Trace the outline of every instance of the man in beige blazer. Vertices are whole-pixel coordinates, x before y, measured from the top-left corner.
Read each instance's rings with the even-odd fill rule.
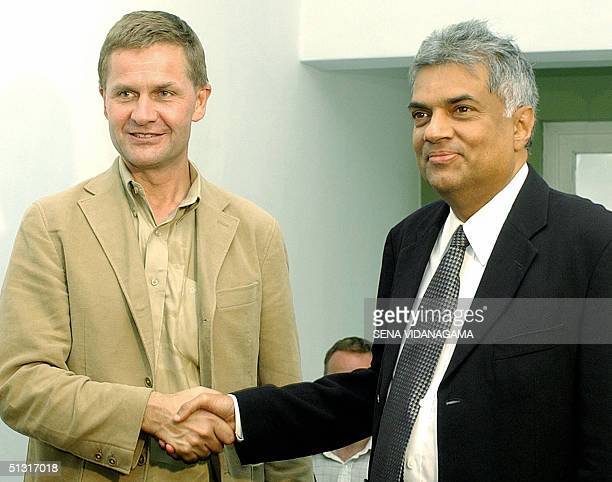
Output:
[[[178,17],[162,12],[134,12],[123,17],[110,31],[101,50],[99,65],[100,88],[111,137],[120,155],[108,171],[71,189],[36,202],[24,215],[0,297],[0,412],[7,425],[30,437],[28,457],[29,462],[60,461],[62,480],[96,481],[101,480],[159,481],[184,480],[313,480],[309,459],[241,467],[231,446],[218,456],[206,457],[220,449],[216,438],[231,444],[235,434],[223,421],[201,411],[180,425],[172,420],[178,406],[208,387],[226,392],[260,384],[282,385],[300,380],[298,345],[284,245],[278,223],[260,208],[205,181],[187,157],[191,123],[203,118],[210,91],[201,44],[192,29]],[[172,459],[158,446],[158,439],[174,443],[177,459]],[[44,479],[41,475],[29,474],[26,479]]]

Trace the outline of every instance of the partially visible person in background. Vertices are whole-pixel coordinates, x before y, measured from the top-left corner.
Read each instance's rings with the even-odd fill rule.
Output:
[[[363,482],[367,477],[371,446],[371,436],[336,450],[319,454],[313,456],[313,463],[316,482]],[[367,340],[357,337],[347,337],[337,341],[327,352],[324,361],[324,374],[346,373],[363,368],[369,368],[372,360],[372,344]]]

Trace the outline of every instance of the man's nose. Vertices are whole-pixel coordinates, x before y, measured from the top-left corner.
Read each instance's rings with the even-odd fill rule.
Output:
[[[158,113],[155,107],[155,103],[147,96],[143,95],[138,98],[133,110],[131,117],[133,121],[140,125],[143,125],[157,120]]]
[[[433,111],[431,117],[424,130],[423,135],[423,140],[433,143],[439,142],[441,140],[450,138],[453,134],[453,129],[451,120],[445,112]]]

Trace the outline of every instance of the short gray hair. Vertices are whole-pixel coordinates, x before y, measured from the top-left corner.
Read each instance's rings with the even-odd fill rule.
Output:
[[[187,62],[187,74],[195,87],[200,87],[208,84],[208,81],[204,50],[198,37],[188,24],[177,16],[163,11],[135,11],[125,15],[109,30],[100,52],[98,66],[99,86],[104,89],[108,72],[108,59],[115,50],[122,49],[135,49],[146,48],[158,43],[166,43],[180,46],[184,50]]]
[[[531,106],[536,111],[539,96],[532,66],[512,38],[497,36],[488,29],[486,21],[478,20],[469,20],[434,31],[421,45],[411,68],[411,82],[413,86],[416,75],[421,68],[429,65],[452,64],[462,64],[468,66],[482,64],[488,69],[489,75],[488,83],[490,92],[497,94],[504,103],[506,117],[510,117],[521,106]]]

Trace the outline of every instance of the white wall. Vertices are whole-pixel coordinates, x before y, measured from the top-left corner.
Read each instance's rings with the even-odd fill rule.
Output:
[[[287,241],[306,378],[314,378],[321,373],[323,354],[332,342],[343,336],[363,333],[362,300],[375,294],[381,251],[387,229],[418,205],[418,180],[410,147],[410,125],[405,107],[409,99],[403,72],[322,72],[299,63],[299,2],[279,0],[222,0],[156,1],[99,0],[88,2],[11,2],[3,7],[3,27],[0,32],[3,65],[0,80],[0,133],[0,275],[4,273],[14,235],[24,209],[37,197],[63,189],[106,168],[114,156],[97,91],[96,65],[99,48],[109,27],[124,13],[139,8],[168,10],[186,19],[199,34],[206,50],[213,93],[206,117],[192,133],[191,156],[209,179],[262,205],[280,220]],[[2,427],[0,431],[0,460],[22,459],[25,441]]]
[[[439,0],[431,2],[412,2],[404,0],[382,0],[375,2],[368,0],[303,0],[301,19],[301,58],[323,68],[345,68],[407,65],[410,58],[415,55],[422,40],[435,29],[472,18],[488,19],[493,30],[516,37],[523,51],[535,54],[530,57],[540,66],[579,65],[612,65],[612,50],[609,33],[612,22],[612,4],[607,0],[515,0],[511,2],[484,0]]]

